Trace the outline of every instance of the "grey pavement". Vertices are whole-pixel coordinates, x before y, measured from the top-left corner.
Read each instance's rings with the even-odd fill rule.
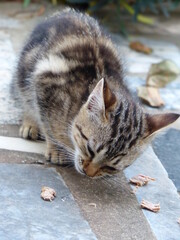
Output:
[[[10,240],[10,239],[17,240],[27,239],[46,240],[66,239],[79,240],[87,239],[88,240],[93,240],[97,239],[91,230],[88,223],[83,218],[80,213],[79,209],[72,195],[65,184],[61,176],[56,172],[54,168],[44,168],[37,166],[17,164],[10,165],[1,163],[0,168],[0,199],[1,203],[0,220],[1,224],[0,231],[0,239],[5,240],[5,239]],[[55,189],[58,197],[51,203],[43,201],[40,197],[40,191],[43,186],[48,186]]]
[[[23,42],[36,22],[40,21],[41,17],[29,18],[27,13],[20,18],[16,13],[21,10],[21,5],[13,2],[10,9],[8,3],[0,4],[0,61],[1,65],[0,74],[0,198],[1,202],[0,215],[1,226],[0,231],[0,239],[27,240],[31,239],[38,240],[80,239],[121,240],[180,240],[180,227],[176,221],[180,216],[180,200],[178,195],[180,170],[178,166],[180,161],[179,156],[180,120],[175,124],[173,129],[155,139],[154,143],[134,163],[123,172],[108,180],[94,180],[81,176],[72,168],[64,168],[49,164],[42,154],[46,143],[40,142],[33,143],[18,138],[18,130],[22,112],[18,105],[14,106],[9,92],[14,66],[19,52]],[[173,44],[165,41],[159,41],[143,37],[131,37],[131,39],[139,39],[154,49],[153,56],[147,56],[134,52],[128,48],[128,41],[117,35],[112,35],[121,55],[126,71],[125,78],[129,87],[136,97],[136,87],[144,84],[148,70],[151,64],[167,58],[172,59],[180,66],[180,55],[179,48]],[[180,112],[180,77],[160,91],[166,106],[161,111],[175,111]],[[151,182],[146,186],[139,189],[136,194],[132,193],[134,186],[130,186],[128,182],[129,178],[140,173],[146,174],[156,178],[156,182]],[[42,185],[53,187],[57,192],[57,198],[52,202],[45,202],[39,197]],[[159,214],[140,209],[140,203],[143,198],[153,202],[160,202],[161,208]],[[29,10],[35,10],[41,5],[32,3]],[[47,14],[55,10],[51,5],[47,5]],[[144,106],[149,111],[155,112],[154,109]]]
[[[179,168],[180,160],[180,141],[178,141],[180,138],[180,131],[175,129],[169,129],[169,130],[161,135],[155,139],[153,143],[153,147],[154,151],[160,160],[167,171],[169,175],[170,178],[174,183],[178,191],[180,192],[180,172]]]

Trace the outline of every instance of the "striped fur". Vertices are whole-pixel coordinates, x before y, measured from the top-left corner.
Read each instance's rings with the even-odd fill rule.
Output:
[[[73,10],[69,10],[57,14],[47,19],[36,27],[30,36],[21,54],[17,68],[15,81],[18,92],[23,103],[24,111],[24,121],[20,131],[21,137],[37,140],[40,132],[45,138],[47,143],[47,149],[46,156],[52,163],[63,164],[74,163],[77,170],[91,177],[97,177],[106,174],[113,174],[131,163],[147,143],[147,136],[153,133],[153,126],[158,130],[162,126],[155,124],[155,119],[144,113],[141,108],[133,99],[123,81],[122,66],[115,47],[111,41],[103,32],[96,20],[88,16]],[[170,119],[162,125],[165,126],[177,118],[176,116],[167,119]]]

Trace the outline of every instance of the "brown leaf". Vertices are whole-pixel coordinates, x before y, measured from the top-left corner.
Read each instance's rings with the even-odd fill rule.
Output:
[[[180,74],[180,70],[175,63],[169,60],[165,60],[157,64],[152,64],[149,71],[146,82],[148,86],[156,87],[158,88],[165,87],[167,84],[176,79],[176,77]]]
[[[129,180],[131,184],[132,183],[135,184],[138,186],[143,186],[147,184],[148,184],[149,181],[155,181],[155,179],[148,176],[142,175],[144,174],[140,174],[138,175],[133,177]]]
[[[144,102],[153,107],[160,107],[164,105],[164,103],[161,97],[158,89],[153,87],[140,86],[139,88],[138,86],[138,97],[142,99]]]
[[[44,187],[46,186],[42,187],[41,192],[41,198],[46,201],[50,201],[54,200],[55,196],[56,198],[56,194],[55,190],[49,187]]]
[[[130,48],[138,52],[140,52],[146,54],[151,54],[152,53],[152,49],[138,41],[133,41],[135,42],[131,42],[129,45]]]
[[[43,15],[46,9],[45,10],[45,6],[41,5],[39,9],[38,8],[36,12],[34,9],[25,9],[11,13],[8,15],[11,17],[15,17],[19,19],[27,19],[32,18],[34,17]]]
[[[158,212],[160,209],[160,204],[158,203],[159,204],[155,204],[143,199],[141,203],[141,208],[144,208],[154,212]]]

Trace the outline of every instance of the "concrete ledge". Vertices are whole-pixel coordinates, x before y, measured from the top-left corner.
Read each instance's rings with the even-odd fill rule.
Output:
[[[156,182],[151,182],[146,186],[139,188],[136,194],[137,199],[140,205],[142,199],[148,200],[154,203],[160,203],[161,209],[158,213],[154,213],[146,210],[142,210],[153,231],[157,239],[158,240],[180,240],[180,227],[177,222],[177,220],[180,216],[180,198],[177,192],[177,190],[172,181],[168,178],[168,174],[150,146],[133,164],[124,171],[127,178],[128,179],[135,175],[141,173],[156,178]]]
[[[97,238],[91,230],[86,220],[84,220],[74,199],[61,177],[54,168],[46,168],[38,166],[14,164],[2,164],[0,166],[0,200],[1,204],[0,213],[0,220],[1,224],[0,231],[0,240],[6,240],[10,239],[15,240],[25,240],[29,239],[44,240],[88,240],[96,240]],[[41,186],[48,186],[54,188],[57,194],[57,196],[53,202],[45,202],[40,198]]]

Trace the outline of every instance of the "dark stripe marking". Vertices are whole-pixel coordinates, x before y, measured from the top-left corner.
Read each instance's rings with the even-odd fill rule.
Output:
[[[79,131],[81,135],[84,139],[88,141],[88,138],[83,134],[82,129],[79,125],[76,124],[76,127]]]
[[[133,124],[133,128],[136,128],[138,125],[136,114],[136,106],[134,104],[133,116],[133,120],[134,120]]]
[[[99,153],[104,147],[104,145],[100,145],[97,149],[96,152]]]
[[[113,162],[113,165],[117,165],[121,160],[120,158],[119,159],[118,158],[114,164]]]
[[[121,102],[116,112],[112,126],[112,129],[111,138],[115,138],[117,133],[119,121],[120,119],[120,115],[123,108],[123,106],[122,102]]]
[[[142,115],[141,115],[139,123],[139,129],[137,133],[137,136],[141,136],[142,131],[142,127],[143,123]]]
[[[95,154],[89,145],[89,142],[87,145],[87,148],[91,156],[91,158],[94,158]]]
[[[137,142],[138,137],[137,137],[131,141],[128,148],[130,149],[134,144],[135,146],[136,140]]]
[[[127,108],[125,111],[123,122],[124,120],[124,122],[127,121],[128,116],[129,112],[129,105],[128,103]]]

